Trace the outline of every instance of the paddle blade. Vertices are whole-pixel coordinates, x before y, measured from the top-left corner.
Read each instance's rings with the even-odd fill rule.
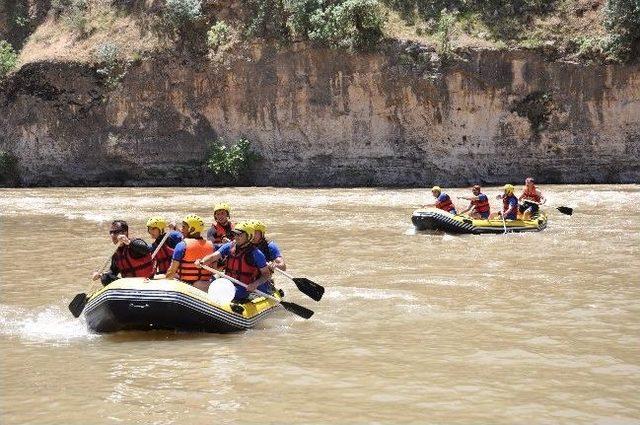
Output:
[[[293,278],[294,282],[300,291],[307,295],[311,298],[316,301],[320,301],[325,291],[325,288],[318,284],[306,278]]]
[[[279,303],[287,310],[305,319],[309,319],[314,313],[313,311],[294,303],[282,301]]]
[[[78,293],[73,299],[70,303],[68,307],[73,316],[77,318],[80,316],[83,310],[87,303],[88,299],[87,295],[84,293]]]
[[[573,213],[573,209],[569,207],[561,206],[556,208],[558,209],[557,210],[563,214],[568,215],[572,215]]]

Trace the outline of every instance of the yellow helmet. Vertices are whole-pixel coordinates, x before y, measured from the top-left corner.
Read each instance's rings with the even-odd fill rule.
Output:
[[[431,190],[433,192],[440,192],[441,194],[441,188],[438,186],[433,186]]]
[[[158,228],[160,230],[164,230],[167,226],[167,222],[164,218],[164,217],[159,216],[156,216],[149,218],[147,222],[146,223],[146,227],[154,228]]]
[[[252,224],[255,231],[260,231],[263,235],[265,234],[267,229],[265,224],[262,221],[258,220],[254,220],[250,223]]]
[[[186,222],[190,229],[190,233],[201,233],[204,229],[205,224],[204,223],[203,219],[197,215],[193,214],[191,214],[186,216],[183,220],[184,224]]]
[[[250,221],[242,221],[244,222],[237,223],[234,227],[233,232],[236,233],[244,232],[248,235],[249,239],[253,238],[254,233],[255,229]]]
[[[219,210],[223,210],[227,211],[228,214],[230,214],[231,210],[230,204],[222,202],[224,203],[219,203],[214,206],[214,213]]]
[[[515,188],[514,187],[512,184],[505,184],[504,188],[504,192],[507,194],[514,193]]]

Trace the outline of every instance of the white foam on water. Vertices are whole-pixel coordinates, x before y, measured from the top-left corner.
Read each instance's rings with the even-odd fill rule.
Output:
[[[89,332],[84,319],[76,319],[65,309],[57,305],[46,307],[40,310],[30,311],[19,307],[4,305],[0,305],[0,334],[15,336],[27,341],[40,342],[50,342],[56,344],[67,343],[74,340],[94,338],[98,336]]]
[[[348,287],[342,287],[338,288],[332,288],[325,293],[325,298],[337,300],[355,299],[374,300],[378,300],[399,299],[409,301],[416,300],[416,297],[412,294],[405,291],[395,290]]]

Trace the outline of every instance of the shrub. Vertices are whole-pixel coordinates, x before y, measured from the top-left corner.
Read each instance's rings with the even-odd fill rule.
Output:
[[[175,27],[180,27],[187,23],[193,22],[201,16],[202,6],[202,0],[166,0],[164,11],[165,16],[166,16],[171,24]]]
[[[11,44],[4,40],[0,40],[0,78],[4,77],[7,74],[16,67],[18,56],[14,50]]]
[[[63,21],[66,25],[82,34],[85,32],[88,21],[85,15],[87,4],[86,0],[52,0],[51,4],[51,8],[56,15],[63,15]]]
[[[207,44],[210,49],[217,50],[223,45],[229,41],[230,37],[230,28],[224,21],[220,21],[211,26],[211,27],[207,33]]]
[[[605,26],[610,34],[610,40],[606,49],[614,59],[625,61],[631,60],[634,48],[638,50],[638,45],[640,42],[640,0],[608,0],[605,9]]]
[[[94,53],[95,58],[100,64],[100,68],[98,68],[96,72],[104,78],[104,84],[107,88],[112,89],[118,85],[125,73],[124,67],[118,60],[119,49],[117,45],[113,43],[108,42],[102,44],[97,47]]]
[[[258,159],[258,155],[254,153],[250,150],[250,143],[246,138],[241,138],[234,144],[230,146],[226,146],[223,139],[219,138],[218,140],[210,144],[207,167],[215,175],[221,177],[231,177],[236,179],[246,172],[249,167]]]
[[[386,19],[377,0],[342,0],[338,1],[318,0],[288,0],[287,5],[287,11],[291,14],[288,18],[288,24],[295,33],[318,43],[334,47],[361,48],[367,48],[372,46],[382,38],[382,28]]]
[[[287,26],[288,14],[282,0],[247,0],[246,2],[250,9],[253,18],[247,29],[248,35],[269,38],[275,38],[281,40],[286,40],[289,38],[288,25]]]
[[[438,41],[437,52],[445,60],[452,56],[451,35],[456,19],[456,13],[450,13],[445,9],[441,12],[437,27],[437,37]]]

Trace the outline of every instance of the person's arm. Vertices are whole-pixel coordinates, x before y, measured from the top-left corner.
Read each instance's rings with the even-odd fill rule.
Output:
[[[221,247],[211,254],[209,254],[204,257],[200,259],[196,259],[194,264],[198,267],[200,267],[200,264],[208,264],[206,263],[212,264],[222,257],[229,255],[231,247],[231,243],[228,243],[221,246]]]
[[[546,203],[546,199],[540,190],[536,190],[538,195],[540,199],[540,204],[542,204]]]
[[[512,201],[509,203],[509,207],[507,209],[503,214],[505,216],[510,214],[516,208],[518,204],[517,201]]]
[[[251,292],[255,291],[259,285],[266,282],[270,280],[272,276],[272,272],[267,263],[265,255],[258,249],[254,249],[252,255],[255,266],[259,268],[261,274],[258,279],[247,286],[247,290]]]
[[[278,246],[274,241],[270,241],[268,245],[269,252],[271,258],[275,259],[267,264],[272,272],[276,268],[281,270],[286,271],[286,265]]]
[[[173,279],[175,276],[179,267],[180,261],[184,257],[186,250],[186,244],[183,242],[179,242],[176,246],[174,250],[171,263],[169,268],[165,274],[165,279]]]
[[[172,259],[169,269],[166,271],[165,276],[166,279],[174,279],[175,276],[179,267],[179,261],[175,260]]]

